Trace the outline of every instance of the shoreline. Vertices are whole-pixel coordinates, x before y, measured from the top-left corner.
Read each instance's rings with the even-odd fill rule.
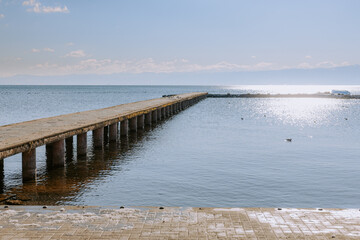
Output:
[[[281,208],[198,208],[158,207],[124,207],[56,206],[49,206],[45,208],[41,206],[10,206],[0,209],[0,239],[29,239],[33,238],[52,239],[116,239],[230,239],[256,239],[306,239],[310,238],[325,239],[358,239],[360,235],[360,209],[315,209]]]

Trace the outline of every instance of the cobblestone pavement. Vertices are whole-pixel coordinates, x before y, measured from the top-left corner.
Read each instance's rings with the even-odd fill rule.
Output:
[[[128,208],[82,207],[60,206],[44,208],[40,206],[10,206],[6,208],[1,205],[0,214],[0,240],[11,239],[334,239],[360,239],[360,209],[288,209],[258,208],[178,208],[140,207]]]

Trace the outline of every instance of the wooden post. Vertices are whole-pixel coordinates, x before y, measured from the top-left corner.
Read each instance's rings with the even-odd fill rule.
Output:
[[[86,133],[78,134],[77,137],[77,154],[78,156],[85,155],[86,155],[87,151],[87,133],[85,132]]]
[[[22,153],[22,175],[23,181],[35,181],[36,179],[36,149],[32,149],[28,151]]]

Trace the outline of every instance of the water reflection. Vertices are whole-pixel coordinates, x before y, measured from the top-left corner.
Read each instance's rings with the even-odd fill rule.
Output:
[[[53,205],[71,201],[81,196],[88,186],[95,181],[105,177],[111,174],[111,170],[127,163],[125,157],[133,152],[136,147],[143,141],[145,136],[149,134],[154,127],[147,126],[144,130],[140,130],[137,132],[132,132],[127,136],[122,136],[118,135],[118,141],[114,142],[109,142],[109,137],[104,137],[104,147],[101,149],[93,147],[91,141],[88,153],[83,156],[75,157],[74,148],[76,152],[76,144],[66,146],[66,167],[55,169],[48,167],[42,169],[38,169],[38,176],[37,182],[27,182],[10,189],[6,193],[7,196],[16,195],[15,199],[22,201],[22,204],[29,205],[40,205],[44,204]],[[4,192],[5,188],[4,183],[4,171],[0,164],[0,191]],[[50,160],[47,157],[47,162]]]
[[[256,111],[262,115],[267,116],[272,116],[281,122],[285,124],[303,126],[305,125],[312,126],[320,124],[323,125],[330,123],[330,119],[329,117],[333,115],[337,112],[342,111],[345,105],[351,104],[348,100],[328,99],[318,99],[290,98],[285,101],[282,99],[268,99],[260,101],[258,99],[256,102]]]

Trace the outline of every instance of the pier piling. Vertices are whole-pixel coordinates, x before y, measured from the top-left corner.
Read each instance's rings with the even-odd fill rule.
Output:
[[[78,134],[77,137],[77,155],[79,156],[86,155],[87,149],[87,133],[81,133],[83,134]]]
[[[152,111],[152,122],[157,123],[157,118],[158,120],[157,114],[157,110],[153,110],[155,111]]]
[[[51,153],[50,151],[51,157],[51,167],[55,168],[62,167],[65,165],[65,143],[64,139],[55,142],[51,144]]]
[[[31,149],[31,150],[23,152],[22,155],[22,175],[23,181],[32,181],[36,180],[36,149]]]
[[[150,112],[146,114],[145,115],[145,124],[149,126],[151,125],[152,119],[152,113]]]
[[[121,121],[120,126],[120,135],[123,136],[127,136],[128,134],[128,119],[124,119],[126,120]]]
[[[132,117],[134,118],[129,119],[129,123],[130,131],[136,132],[137,130],[137,117]]]
[[[145,126],[144,121],[145,119],[144,114],[142,114],[138,116],[137,119],[137,128],[140,129],[144,129],[144,124]]]
[[[117,123],[114,123],[110,125],[109,128],[109,141],[112,142],[116,141],[117,139]]]
[[[104,127],[100,127],[102,128],[94,129],[93,132],[93,141],[94,147],[98,149],[102,149],[104,144]]]

